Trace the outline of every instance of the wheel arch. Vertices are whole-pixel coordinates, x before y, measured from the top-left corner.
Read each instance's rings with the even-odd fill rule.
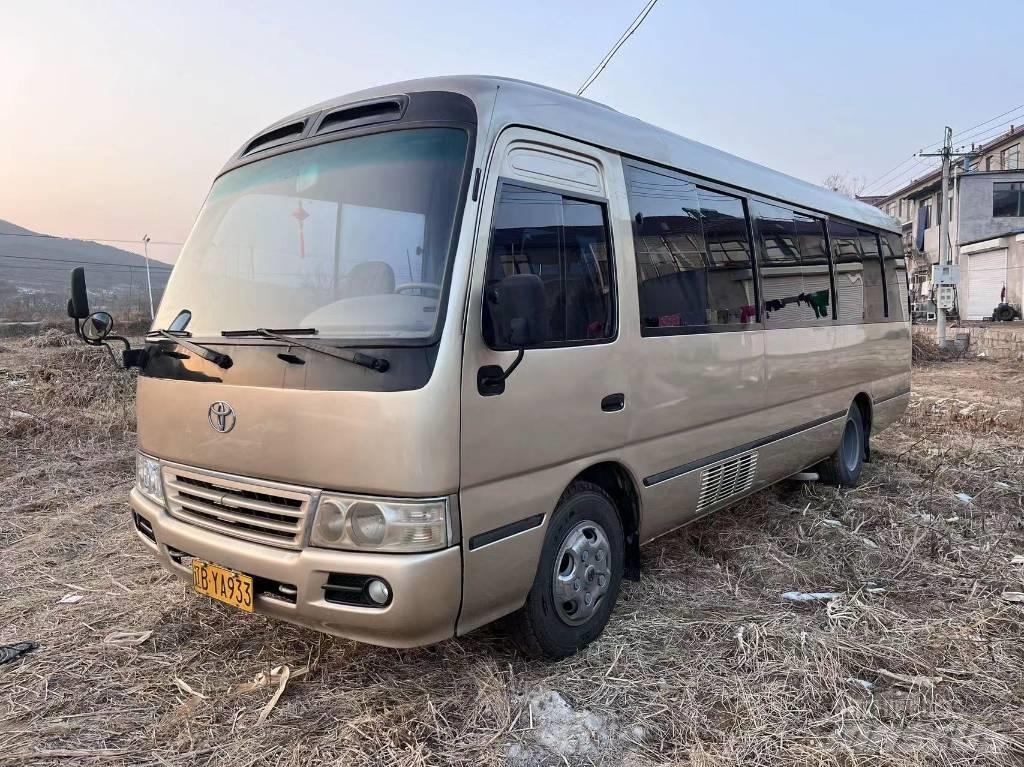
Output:
[[[862,422],[864,434],[864,458],[865,462],[870,462],[871,457],[870,446],[871,426],[873,417],[873,401],[868,393],[861,391],[854,397],[852,405],[857,406],[862,416]]]
[[[604,461],[589,466],[574,477],[573,481],[588,481],[602,488],[614,501],[622,523],[625,545],[625,577],[631,580],[638,580],[640,571],[640,535],[641,499],[637,483],[627,468],[617,461]]]

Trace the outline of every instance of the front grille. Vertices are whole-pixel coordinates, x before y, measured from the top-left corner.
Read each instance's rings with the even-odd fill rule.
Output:
[[[235,477],[228,477],[175,466],[165,466],[163,474],[164,486],[169,514],[181,521],[240,539],[287,548],[298,548],[302,545],[306,519],[311,506],[312,492],[299,488]]]

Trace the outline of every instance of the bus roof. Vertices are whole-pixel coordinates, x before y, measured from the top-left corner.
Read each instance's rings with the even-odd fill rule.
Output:
[[[426,91],[448,91],[465,95],[475,104],[479,126],[488,126],[488,142],[509,125],[533,127],[559,134],[604,148],[815,211],[896,232],[901,232],[900,222],[872,206],[662,129],[591,100],[541,85],[502,77],[469,75],[426,78],[383,85],[345,95],[304,109],[278,121],[255,135],[259,136],[313,114],[361,101]],[[240,158],[240,151],[232,159],[230,166]]]

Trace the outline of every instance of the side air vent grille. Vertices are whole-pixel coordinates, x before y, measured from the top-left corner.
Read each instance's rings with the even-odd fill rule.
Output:
[[[701,476],[701,486],[697,509],[698,513],[720,502],[751,489],[755,478],[757,465],[757,451],[750,451],[712,465],[705,469]]]
[[[316,135],[367,125],[396,120],[401,118],[406,106],[406,98],[396,98],[353,105],[331,112],[324,116],[315,130]]]
[[[303,133],[305,126],[305,122],[301,121],[280,127],[258,136],[250,142],[242,153],[243,157],[255,151],[264,149],[274,146],[296,139]]]

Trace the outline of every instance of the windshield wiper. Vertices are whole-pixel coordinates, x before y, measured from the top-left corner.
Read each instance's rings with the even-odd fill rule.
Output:
[[[255,328],[257,329],[222,331],[221,335],[225,337],[248,337],[255,336],[274,340],[314,351],[370,369],[383,373],[389,369],[390,365],[388,360],[359,352],[343,352],[335,348],[295,338],[298,335],[314,335],[319,332],[314,328],[278,329]]]
[[[147,335],[157,335],[193,352],[197,355],[211,362],[225,370],[233,366],[233,360],[229,355],[218,352],[188,340],[187,337],[192,335],[186,331],[171,331],[164,329],[151,330]]]

